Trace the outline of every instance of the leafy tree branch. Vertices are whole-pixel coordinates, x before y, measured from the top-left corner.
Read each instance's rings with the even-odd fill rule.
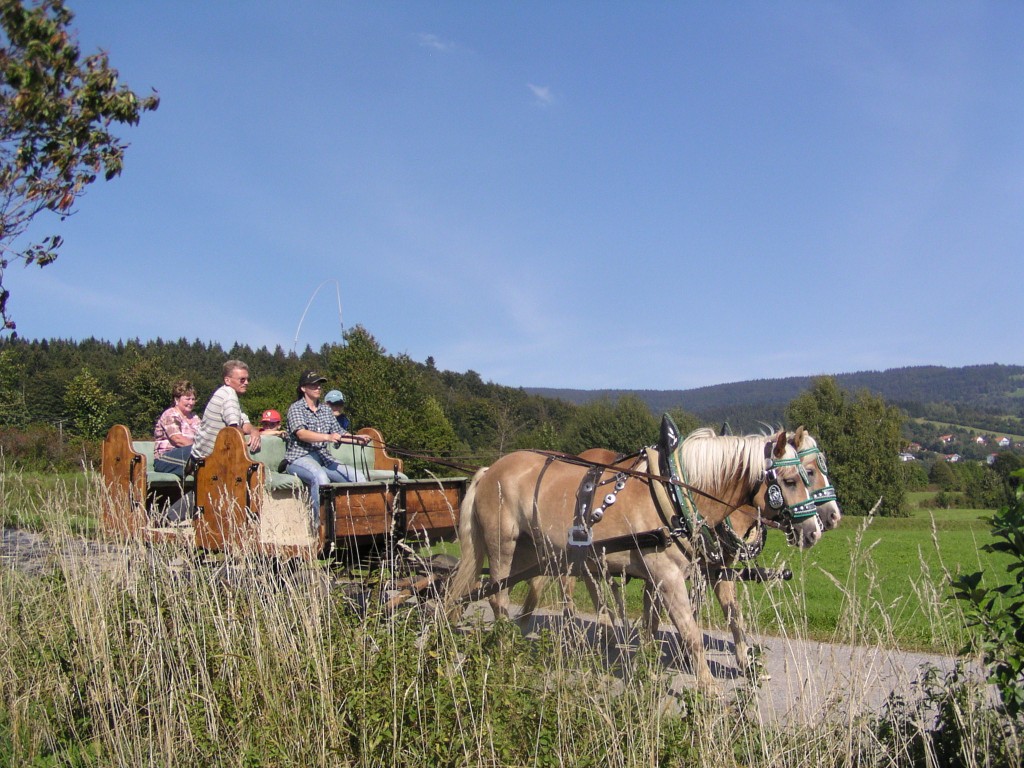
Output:
[[[63,239],[54,233],[27,245],[15,245],[37,215],[47,210],[63,218],[72,213],[76,201],[101,174],[108,181],[121,173],[127,145],[111,131],[117,125],[137,125],[142,112],[157,109],[160,100],[155,93],[143,99],[118,81],[118,71],[110,66],[107,54],[103,51],[83,57],[70,26],[74,16],[61,0],[47,0],[29,7],[20,0],[0,0],[0,211],[0,331],[14,331],[16,326],[6,307],[11,292],[3,284],[4,273],[13,261],[46,266],[56,259]]]

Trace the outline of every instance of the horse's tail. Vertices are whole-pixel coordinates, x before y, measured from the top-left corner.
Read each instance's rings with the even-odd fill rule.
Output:
[[[447,594],[450,616],[456,619],[461,612],[460,600],[472,591],[482,571],[485,552],[483,533],[478,524],[475,508],[475,499],[478,485],[487,470],[487,466],[477,471],[471,480],[460,508],[459,542],[461,551],[459,564],[448,587]]]

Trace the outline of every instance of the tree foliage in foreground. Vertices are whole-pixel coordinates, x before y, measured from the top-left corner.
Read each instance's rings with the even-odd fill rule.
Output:
[[[985,552],[1007,554],[1011,559],[1007,567],[1012,578],[1009,583],[991,587],[983,586],[983,571],[962,575],[953,580],[954,597],[963,603],[968,625],[978,629],[978,637],[970,650],[980,649],[989,672],[989,682],[998,687],[1004,708],[1013,718],[1024,713],[1024,493],[1019,488],[1014,503],[1002,509],[990,519],[994,541],[981,547]]]
[[[121,173],[127,145],[111,132],[116,125],[137,125],[142,112],[156,109],[160,101],[155,94],[142,99],[120,82],[104,51],[83,57],[70,27],[73,16],[61,0],[46,0],[31,7],[19,0],[0,0],[0,151],[0,330],[15,330],[15,324],[6,310],[10,292],[3,284],[4,272],[13,260],[45,267],[56,259],[63,239],[54,234],[28,245],[14,245],[37,215],[48,210],[63,218],[70,214],[76,201],[101,173],[108,181]]]
[[[904,488],[898,456],[903,442],[900,435],[902,418],[898,409],[885,403],[883,399],[864,390],[852,397],[839,387],[834,377],[822,377],[815,380],[811,388],[792,401],[787,410],[787,423],[793,426],[804,425],[827,452],[830,479],[837,490],[843,507],[853,514],[866,514],[881,496],[882,501],[877,514],[898,516],[904,514]]]

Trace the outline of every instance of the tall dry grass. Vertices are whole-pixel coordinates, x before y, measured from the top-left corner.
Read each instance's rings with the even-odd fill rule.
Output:
[[[781,680],[735,685],[722,697],[701,697],[686,687],[688,677],[663,664],[664,646],[633,637],[629,650],[596,648],[585,623],[571,622],[527,640],[516,626],[473,619],[454,627],[430,600],[383,611],[387,570],[371,574],[355,599],[337,584],[338,574],[322,563],[280,567],[260,557],[208,557],[183,546],[149,546],[84,539],[68,522],[68,507],[85,504],[99,517],[99,496],[92,487],[83,499],[57,487],[45,496],[19,496],[16,477],[0,481],[0,514],[34,519],[50,553],[7,546],[0,575],[0,763],[7,765],[314,766],[448,765],[452,766],[557,765],[855,766],[936,765],[953,750],[963,765],[1015,765],[1022,757],[1014,726],[994,710],[989,693],[970,676],[934,678],[871,710],[852,713],[842,696],[826,697],[810,719],[772,709],[770,693]],[[858,644],[886,642],[862,617],[872,595],[851,595],[837,639]],[[800,594],[797,590],[748,590],[748,600],[772,600],[792,643],[800,642]],[[942,596],[921,588],[919,598],[946,610]]]

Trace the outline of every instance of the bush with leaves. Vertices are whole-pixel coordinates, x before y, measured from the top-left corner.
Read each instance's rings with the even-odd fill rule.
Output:
[[[828,457],[829,476],[842,498],[844,509],[852,514],[866,514],[881,496],[882,501],[878,514],[885,516],[904,516],[905,489],[898,455],[904,443],[901,433],[903,418],[899,410],[865,389],[852,396],[841,388],[834,377],[820,377],[813,382],[812,387],[793,400],[788,406],[786,420],[793,428],[802,424],[815,436]]]
[[[117,396],[104,388],[88,368],[84,368],[71,382],[65,393],[64,402],[66,412],[70,417],[71,427],[76,434],[89,438],[97,439],[104,436],[112,423],[112,416],[117,404]]]
[[[907,491],[925,491],[929,483],[929,477],[927,471],[920,461],[907,461],[900,464],[900,473],[904,486]]]
[[[968,625],[978,629],[977,638],[964,652],[980,650],[989,673],[989,679],[999,690],[1003,705],[1011,716],[1024,715],[1024,494],[1019,489],[1014,504],[1003,508],[989,520],[995,541],[981,547],[986,552],[1008,555],[1010,559],[1007,569],[1012,578],[1008,583],[990,587],[982,585],[984,573],[980,571],[960,576],[953,580],[954,598],[962,601]]]

